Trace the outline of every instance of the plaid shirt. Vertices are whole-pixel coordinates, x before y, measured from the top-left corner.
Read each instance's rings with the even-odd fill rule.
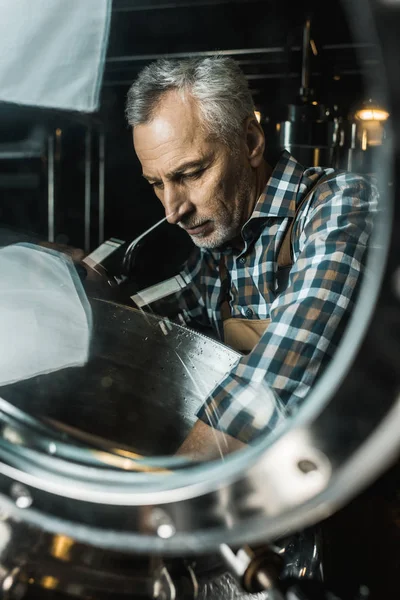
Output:
[[[372,216],[377,204],[378,193],[376,187],[366,178],[357,174],[318,167],[305,168],[284,150],[251,216],[242,228],[243,251],[226,248],[223,252],[196,248],[181,275],[191,282],[180,296],[180,305],[186,315],[204,325],[211,325],[223,342],[221,307],[224,297],[221,286],[219,267],[222,255],[230,280],[230,305],[232,317],[255,319],[272,319],[270,324],[252,351],[243,357],[215,388],[198,413],[198,417],[208,424],[245,442],[254,439],[258,434],[274,427],[285,411],[292,412],[306,397],[317,378],[332,358],[354,304],[365,260],[367,244],[372,227]],[[294,264],[291,268],[287,288],[277,295],[277,258],[280,245],[300,201],[323,175],[332,173],[332,178],[318,186],[300,210],[293,232]]]

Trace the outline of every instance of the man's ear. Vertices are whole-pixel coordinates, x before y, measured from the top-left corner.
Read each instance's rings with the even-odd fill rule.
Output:
[[[265,146],[265,138],[263,130],[256,118],[251,116],[247,118],[244,125],[245,129],[245,139],[249,162],[253,168],[257,168],[262,163]]]

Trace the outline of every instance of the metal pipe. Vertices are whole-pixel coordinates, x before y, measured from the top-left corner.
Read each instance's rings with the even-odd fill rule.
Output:
[[[273,47],[249,48],[223,50],[216,50],[189,52],[146,54],[131,55],[110,57],[105,60],[106,64],[124,62],[149,61],[167,57],[170,58],[185,58],[221,55],[230,56],[260,54],[282,53],[287,52],[287,48],[283,46]],[[321,46],[322,50],[360,49],[370,48],[374,48],[376,44],[364,43],[348,44],[330,44]],[[299,46],[294,46],[289,49],[294,53],[303,49]]]
[[[91,214],[90,216],[91,208],[91,147],[92,137],[91,130],[87,129],[85,136],[85,191],[84,220],[85,224],[84,241],[84,248],[87,254],[90,250],[90,236]]]
[[[137,5],[130,3],[125,6],[118,6],[113,9],[113,13],[123,12],[146,11],[152,10],[185,8],[187,7],[192,8],[212,5],[210,6],[232,4],[232,0],[199,0],[195,2],[186,0],[178,1],[180,0],[175,0],[173,1],[165,1],[158,4],[157,3],[151,4],[137,4]],[[236,0],[236,4],[245,4],[259,2],[259,0]]]
[[[221,55],[228,56],[275,53],[279,53],[284,51],[283,47],[278,46],[278,47],[241,49],[201,51],[191,52],[184,52],[168,53],[146,54],[112,57],[106,59],[106,64],[121,62],[128,62],[154,60],[168,56],[168,58],[191,58]],[[296,49],[300,50],[300,46]]]
[[[310,77],[310,39],[311,19],[308,17],[306,20],[303,30],[302,62],[301,79],[301,94],[306,96],[309,89]]]
[[[55,215],[54,207],[55,203],[54,168],[54,150],[55,146],[54,139],[54,134],[48,135],[48,158],[47,162],[48,188],[48,241],[54,242],[55,229],[54,225]]]
[[[100,132],[99,135],[99,222],[98,243],[99,245],[103,243],[104,239],[104,225],[105,203],[105,136],[104,132]]]
[[[294,72],[289,74],[285,73],[269,73],[251,74],[245,75],[245,78],[250,81],[266,80],[277,79],[297,79],[299,74]],[[133,83],[133,78],[131,79],[120,79],[104,81],[103,86],[107,87],[116,86],[129,86]],[[348,76],[359,75],[364,74],[365,70],[361,68],[356,70],[345,70],[341,71],[341,77]],[[323,75],[321,72],[312,72],[313,77],[319,77]]]

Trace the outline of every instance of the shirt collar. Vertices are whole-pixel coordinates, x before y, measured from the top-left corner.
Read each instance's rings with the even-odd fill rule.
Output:
[[[242,228],[242,235],[245,245],[244,249],[237,254],[240,256],[246,252],[248,248],[258,237],[264,225],[263,219],[270,217],[294,217],[296,209],[296,198],[305,168],[288,152],[284,149],[263,191],[257,201],[254,209],[249,219]],[[223,254],[232,254],[232,248],[228,245],[225,249],[216,251],[205,251],[209,252],[218,259]]]
[[[257,201],[252,214],[248,222],[256,218],[275,217],[293,217],[296,210],[296,199],[304,168],[291,154],[284,149],[263,191]]]

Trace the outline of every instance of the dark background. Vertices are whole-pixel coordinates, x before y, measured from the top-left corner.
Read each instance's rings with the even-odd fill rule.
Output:
[[[130,241],[164,215],[162,209],[147,183],[141,176],[141,170],[133,150],[130,133],[124,115],[126,93],[138,72],[149,62],[161,56],[197,56],[221,51],[237,60],[245,73],[267,135],[267,147],[274,149],[279,142],[276,137],[276,124],[287,118],[289,106],[298,100],[304,55],[302,50],[305,19],[311,18],[311,32],[318,54],[309,58],[309,79],[313,97],[331,114],[346,121],[357,105],[367,97],[364,85],[366,71],[379,81],[383,70],[378,50],[369,39],[354,43],[341,2],[330,3],[334,8],[327,14],[324,2],[298,1],[292,4],[281,0],[114,0],[101,100],[99,110],[90,115],[51,111],[0,104],[0,167],[0,224],[47,237],[47,135],[56,132],[55,213],[55,237],[57,241],[92,250],[104,239],[99,229],[99,197],[98,182],[99,134],[105,135],[105,189],[104,238],[116,237]],[[152,259],[146,266],[158,279],[174,271],[190,250],[191,244],[184,232],[165,224],[159,230],[148,251]],[[36,157],[23,160],[7,160],[1,145],[29,137],[33,124],[43,125],[43,147]],[[91,206],[90,241],[85,244],[84,227],[85,169],[85,134],[91,131]]]
[[[221,51],[236,58],[246,74],[257,108],[261,111],[269,147],[276,147],[275,125],[286,118],[289,105],[297,102],[301,83],[302,49],[305,19],[311,16],[311,34],[319,53],[310,57],[310,83],[315,99],[338,118],[347,121],[356,106],[369,95],[367,81],[374,81],[375,100],[384,102],[385,96],[385,68],[378,47],[361,31],[356,43],[341,2],[327,2],[260,0],[114,0],[109,42],[99,111],[90,115],[51,111],[0,104],[0,226],[21,236],[47,238],[47,136],[58,130],[56,141],[55,240],[80,247],[85,247],[84,199],[85,195],[85,136],[91,131],[91,214],[89,250],[94,249],[102,239],[99,223],[98,169],[99,135],[105,135],[105,197],[104,238],[116,237],[129,241],[162,217],[163,211],[147,183],[143,180],[124,115],[126,92],[139,70],[150,61],[161,56],[189,56]],[[376,599],[400,597],[397,574],[400,566],[399,467],[395,465],[367,490],[323,523],[326,582],[344,600],[353,600],[360,584],[368,585]],[[148,279],[158,280],[176,270],[191,248],[189,238],[177,228],[165,224],[153,237],[143,256],[144,272],[152,272]],[[30,136],[33,126],[40,124],[43,129],[35,156],[10,159],[10,146]]]

